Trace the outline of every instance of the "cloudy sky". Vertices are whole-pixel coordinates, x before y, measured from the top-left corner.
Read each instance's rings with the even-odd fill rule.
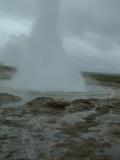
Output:
[[[82,68],[91,70],[114,71],[119,71],[120,61],[120,0],[61,0],[62,5],[61,9],[60,20],[60,27],[63,34],[63,43],[67,53],[68,53],[75,62],[78,65]],[[28,34],[31,29],[32,25],[40,14],[41,9],[39,4],[38,6],[38,0],[0,0],[0,46],[4,44],[10,37],[12,35]]]

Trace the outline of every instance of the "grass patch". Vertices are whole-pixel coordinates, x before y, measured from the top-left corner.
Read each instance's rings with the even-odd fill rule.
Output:
[[[100,82],[113,83],[115,83],[120,84],[120,74],[116,74],[104,73],[88,72],[82,72],[83,77],[86,79],[91,79],[96,80]]]

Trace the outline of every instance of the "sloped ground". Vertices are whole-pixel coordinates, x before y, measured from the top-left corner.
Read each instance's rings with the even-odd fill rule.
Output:
[[[20,107],[10,107],[8,108],[0,107],[0,160],[120,160],[120,153],[119,151],[120,147],[120,99],[116,98],[106,99],[78,99],[71,101],[65,101],[64,99],[41,97],[31,101]]]

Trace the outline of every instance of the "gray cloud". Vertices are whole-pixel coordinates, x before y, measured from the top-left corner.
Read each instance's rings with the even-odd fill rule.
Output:
[[[120,65],[120,23],[119,17],[120,13],[120,0],[65,0],[61,0],[63,5],[62,6],[60,20],[60,26],[63,32],[65,37],[64,41],[65,47],[70,54],[71,52],[72,57],[78,61],[78,63],[82,64],[85,66],[98,66],[116,66]],[[6,12],[10,16],[17,16],[29,18],[33,18],[40,13],[40,6],[38,10],[37,5],[37,0],[10,0],[10,2],[7,0],[0,0],[0,10]]]
[[[71,31],[72,32],[77,35],[79,34],[79,36],[87,39],[89,38],[90,40],[90,33],[91,35],[91,41],[99,46],[100,45],[104,47],[106,42],[106,45],[111,46],[111,44],[118,43],[120,42],[119,33],[120,35],[120,22],[119,18],[120,12],[120,1],[118,0],[89,0],[74,0],[74,3],[71,2],[71,5],[70,5],[68,10],[66,10],[66,17],[64,19],[64,23]],[[93,37],[94,35],[94,39]]]
[[[112,34],[119,33],[120,31],[120,24],[119,20],[120,10],[120,1],[118,0],[100,0],[102,1],[96,0],[74,0],[74,2],[69,5],[68,10],[65,11],[69,14],[67,14],[68,23],[71,27],[71,28],[77,32],[82,32],[85,30],[94,32],[98,33],[97,32],[104,34]]]
[[[84,64],[84,67],[89,68],[93,66],[97,68],[95,69],[101,68],[104,72],[105,68],[114,68],[114,70],[118,68],[120,64],[120,22],[119,18],[120,12],[120,1],[118,0],[85,0],[74,0],[74,2],[70,0],[69,6],[65,5],[69,8],[66,11],[64,7],[64,19],[62,19],[62,23],[65,27],[69,29],[69,31],[75,38],[74,37],[73,39],[71,35],[67,40],[67,48],[70,53],[70,46],[72,46],[72,53],[77,54],[76,55],[76,57],[72,54],[72,58],[75,58],[75,60],[77,60],[79,64]]]
[[[9,16],[18,17],[22,17],[26,18],[24,17],[30,18],[35,17],[37,14],[37,0],[0,0],[0,13],[1,11],[3,15],[4,12],[4,14],[8,14]]]

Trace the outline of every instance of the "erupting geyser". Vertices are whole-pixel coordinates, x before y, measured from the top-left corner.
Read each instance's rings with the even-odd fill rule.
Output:
[[[58,31],[59,7],[60,8],[59,4],[59,0],[41,0],[40,5],[42,9],[42,14],[36,23],[36,24],[30,36],[27,40],[26,46],[22,50],[23,53],[21,55],[22,60],[20,65],[18,69],[19,69],[18,73],[15,78],[11,81],[12,86],[14,87],[34,90],[45,91],[79,91],[83,90],[84,86],[84,84],[83,80],[80,76],[79,72],[74,68],[71,66],[67,60],[66,54],[64,52],[62,45],[62,40],[59,36]]]

